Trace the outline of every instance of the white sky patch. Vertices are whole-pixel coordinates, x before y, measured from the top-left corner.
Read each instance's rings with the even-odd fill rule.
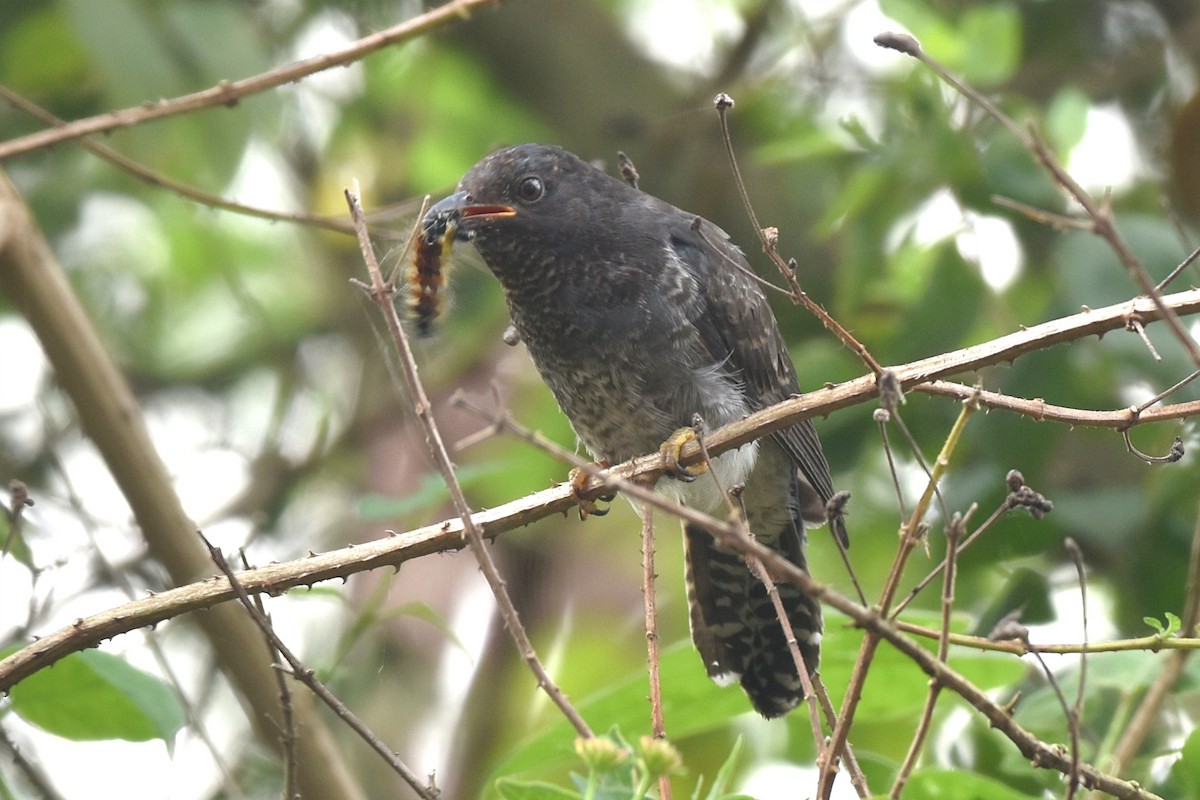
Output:
[[[904,242],[909,241],[921,246],[931,246],[959,233],[964,229],[964,211],[950,190],[944,188],[938,190],[925,199],[915,210],[897,220],[890,229],[885,240],[885,249],[888,254],[894,254]]]
[[[1008,220],[995,216],[979,215],[968,212],[966,216],[967,227],[955,237],[956,248],[963,259],[977,265],[985,282],[995,291],[999,292],[1011,285],[1019,275],[1024,262],[1022,249],[1012,226]]]
[[[866,72],[876,76],[892,75],[912,68],[911,59],[896,52],[880,47],[874,43],[874,37],[884,32],[909,32],[901,24],[883,14],[876,0],[865,0],[853,6],[844,17],[841,34],[844,47]]]
[[[81,206],[78,225],[61,240],[60,251],[64,265],[69,270],[107,268],[108,291],[105,298],[114,313],[136,316],[146,303],[146,293],[142,283],[142,277],[158,275],[170,269],[171,244],[163,231],[158,215],[147,206],[127,196],[94,192],[87,195]]]
[[[277,146],[267,145],[255,138],[248,143],[238,167],[227,189],[228,196],[243,204],[280,211],[298,211],[303,209],[289,169],[281,157]],[[295,235],[284,225],[264,226],[260,220],[233,214],[228,221],[240,221],[259,235],[264,229],[277,231],[276,235],[290,237]]]
[[[45,382],[49,367],[38,340],[25,322],[15,315],[0,316],[0,352],[4,353],[6,372],[4,380],[0,380],[0,415],[5,421],[0,437],[0,447],[7,450],[10,458],[18,462],[36,458],[43,441],[48,426],[37,405],[38,392]]]
[[[660,62],[679,69],[704,74],[712,69],[718,53],[718,43],[734,40],[742,32],[743,22],[737,10],[731,6],[694,0],[686,3],[675,0],[648,0],[629,4],[627,17],[627,34],[648,56]]]
[[[842,14],[845,4],[845,0],[792,0],[791,5],[801,13],[808,21],[813,22],[821,20],[827,17],[836,17]]]
[[[451,622],[451,630],[463,647],[449,645],[442,648],[440,661],[436,669],[438,685],[433,697],[436,702],[430,708],[413,740],[413,754],[410,763],[418,765],[417,771],[432,769],[443,771],[450,762],[453,742],[474,673],[487,638],[488,628],[496,614],[495,601],[482,575],[475,571],[459,590],[460,603]]]
[[[1159,391],[1151,386],[1148,382],[1142,381],[1136,381],[1119,387],[1118,394],[1123,404],[1127,406],[1136,406],[1149,401],[1157,395]]]
[[[13,557],[0,559],[0,626],[0,631],[10,635],[14,629],[25,624],[28,618],[30,601],[33,596],[33,578],[29,570]]]
[[[1142,166],[1137,151],[1135,137],[1126,117],[1116,104],[1105,104],[1091,107],[1088,111],[1084,136],[1071,152],[1065,166],[1072,177],[1091,193],[1098,196],[1111,187],[1116,192],[1128,188],[1140,172]]]
[[[762,800],[781,800],[814,795],[817,786],[819,774],[815,767],[801,767],[794,764],[780,761],[768,761],[749,770],[738,789],[740,793]],[[832,800],[856,800],[858,796],[845,770],[840,770],[835,778],[831,794]]]
[[[36,399],[38,389],[42,383],[47,370],[47,363],[39,343],[27,324],[15,316],[0,318],[0,352],[4,352],[5,370],[5,379],[0,382],[0,416],[29,409]]]
[[[322,71],[291,87],[299,107],[299,114],[290,116],[289,121],[293,124],[300,125],[318,150],[323,150],[334,127],[340,116],[339,104],[363,92],[364,81],[362,64],[355,63],[348,66]],[[328,11],[318,15],[297,35],[292,57],[299,60],[341,49],[358,38],[357,26],[349,15],[333,11]]]
[[[888,232],[885,241],[885,251],[892,255],[907,241],[919,246],[930,247],[953,237],[960,257],[978,267],[985,282],[995,291],[1001,291],[1009,286],[1018,276],[1023,265],[1023,252],[1014,230],[1009,222],[1001,217],[977,214],[963,208],[951,191],[945,187],[929,195],[915,210],[899,219]]]
[[[1050,577],[1051,590],[1050,599],[1053,610],[1053,620],[1045,625],[1029,625],[1030,638],[1033,643],[1081,643],[1083,639],[1083,611],[1077,574],[1074,565],[1057,567]],[[1120,632],[1115,629],[1111,592],[1105,584],[1089,581],[1087,591],[1088,640],[1093,642],[1115,639]],[[1079,654],[1059,654],[1043,653],[1042,657],[1053,671],[1076,668],[1079,662]],[[1025,660],[1033,660],[1034,656],[1025,656]]]

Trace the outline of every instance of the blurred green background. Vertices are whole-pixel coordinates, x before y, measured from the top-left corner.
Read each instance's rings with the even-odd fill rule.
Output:
[[[736,98],[731,132],[761,222],[780,229],[780,252],[798,261],[800,283],[885,363],[895,364],[979,343],[1027,325],[1134,297],[1136,289],[1111,252],[1088,232],[1055,230],[996,204],[997,195],[1062,214],[1075,212],[1012,136],[908,59],[870,43],[883,30],[906,30],[1020,121],[1035,120],[1057,153],[1098,197],[1109,187],[1121,231],[1158,280],[1194,246],[1200,201],[1200,4],[1178,0],[820,0],[508,0],[422,39],[239,103],[104,135],[103,141],[148,167],[234,200],[276,209],[343,215],[342,188],[359,179],[386,266],[394,265],[423,195],[443,196],[475,161],[502,144],[549,141],[613,168],[620,149],[637,163],[643,189],[721,224],[771,279],[733,185],[711,99],[720,90]],[[366,277],[352,237],[213,210],[137,180],[69,143],[4,162],[139,397],[189,512],[215,542],[263,564],[431,523],[453,514],[393,368],[377,315],[349,280]],[[282,633],[419,774],[435,769],[448,797],[498,796],[497,776],[568,784],[572,734],[547,706],[500,624],[471,557],[445,554],[269,602]],[[1019,606],[1041,642],[1080,640],[1077,588],[1061,542],[1073,536],[1088,559],[1093,638],[1147,636],[1145,617],[1181,612],[1197,503],[1195,458],[1152,468],[1127,453],[1118,434],[992,413],[972,418],[944,488],[951,511],[979,502],[979,520],[1005,497],[1004,473],[1015,467],[1056,505],[1044,521],[1012,514],[963,557],[957,597],[962,629],[980,631]],[[34,0],[0,5],[0,82],[68,119],[186,93],[326,51],[424,10],[420,3],[295,0]],[[22,321],[0,297],[0,478],[24,480],[38,504],[0,563],[0,645],[14,644],[123,601],[99,553],[142,594],[164,585],[118,495]],[[540,653],[598,731],[617,724],[629,740],[647,732],[637,517],[623,501],[604,519],[551,518],[502,538],[492,547]],[[804,714],[771,724],[753,717],[741,692],[711,687],[689,645],[676,524],[660,520],[658,558],[667,729],[685,756],[677,797],[713,776],[739,734],[747,737],[733,783],[760,798],[793,796],[814,756]],[[452,275],[452,301],[436,334],[416,349],[445,437],[454,443],[487,423],[446,403],[458,389],[487,404],[494,386],[517,419],[571,448],[574,436],[521,349],[501,342],[507,314],[497,285],[463,246]],[[1192,371],[1182,347],[1152,326],[1158,362],[1135,335],[1119,332],[1034,354],[961,381],[1073,408],[1114,410],[1148,399]],[[184,729],[171,746],[64,742],[0,707],[4,737],[35,756],[64,796],[228,797],[194,733]],[[852,560],[871,597],[891,564],[900,518],[877,428],[866,405],[816,421],[839,489],[851,490]],[[158,634],[247,797],[277,796],[280,767],[250,736],[196,632],[172,621]],[[1030,798],[1059,785],[1055,775],[1031,770],[1013,748],[944,697],[922,778],[904,796],[925,797],[922,781],[974,780]],[[903,756],[925,693],[924,676],[884,649],[851,737],[876,792],[885,790]],[[498,437],[455,454],[470,502],[480,509],[562,481],[568,468],[525,444]],[[1083,756],[1100,763],[1159,661],[1153,654],[1094,656]],[[1168,768],[1193,726],[1196,698],[1190,676],[1173,692],[1171,710],[1127,775],[1169,796],[1191,796],[1198,766]],[[1065,741],[1065,724],[1037,674],[1016,660],[955,652],[953,659],[984,686],[1025,693],[1017,717],[1050,741]],[[865,368],[807,315],[782,300],[775,306],[806,390],[863,375]],[[952,400],[916,395],[900,411],[930,459],[959,411]],[[857,649],[858,634],[830,618],[823,677],[839,699]],[[338,729],[347,756],[371,796],[408,796],[365,747]],[[817,577],[850,591],[840,560],[822,531],[814,533],[810,559]],[[1194,447],[1193,425],[1183,421],[1133,431],[1139,448],[1160,455],[1177,435]],[[129,634],[104,648],[155,671],[140,635]],[[908,583],[922,576],[944,547],[936,514],[928,554],[918,553]],[[0,760],[0,797],[39,796]],[[923,485],[912,456],[898,453],[909,508]],[[0,139],[41,127],[4,106]],[[933,625],[936,589],[917,602],[915,616]],[[1170,400],[1197,399],[1189,386]]]

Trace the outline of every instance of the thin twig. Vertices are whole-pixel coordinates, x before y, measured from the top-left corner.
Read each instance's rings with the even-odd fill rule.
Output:
[[[760,225],[752,204],[738,164],[728,124],[728,111],[734,107],[733,97],[720,92],[713,101],[718,114],[723,140],[735,182],[745,210],[759,238],[764,251],[776,266],[791,288],[792,299],[812,314],[846,346],[858,355],[873,373],[879,374],[883,368],[862,343],[803,291],[798,282],[794,270],[779,254],[773,237]]]
[[[266,220],[290,222],[352,235],[354,231],[351,225],[340,219],[300,212],[282,212],[236,202],[175,179],[149,168],[101,142],[85,137],[79,141],[80,146],[145,183],[165,189],[200,204]],[[0,98],[16,108],[50,126],[63,127],[66,122],[34,102],[5,86],[0,85]]]
[[[1143,324],[1135,317],[1131,317],[1127,326],[1127,330],[1131,330],[1136,333],[1148,351],[1155,362],[1162,362],[1162,356],[1158,353],[1157,349],[1153,344],[1148,335]]]
[[[1192,649],[1182,649],[1171,652],[1125,728],[1109,760],[1115,771],[1122,771],[1136,756],[1148,735],[1158,727],[1159,715],[1170,691],[1183,675],[1186,664],[1192,653]],[[1194,637],[1200,621],[1200,506],[1198,506],[1190,553],[1185,603],[1182,615],[1181,637]],[[1174,638],[1167,641],[1173,644],[1198,640]],[[1096,652],[1094,645],[1088,652]]]
[[[905,402],[903,391],[894,372],[890,370],[885,370],[876,377],[883,409],[887,414],[886,421],[895,424],[900,431],[911,453],[928,479],[931,475],[931,470],[917,441],[908,428],[899,412],[899,406]],[[935,486],[934,491],[943,519],[949,519],[950,515],[947,505],[939,487]],[[975,394],[963,400],[978,407]]]
[[[216,106],[232,107],[248,97],[289,83],[293,83],[318,72],[350,64],[381,48],[411,40],[451,23],[468,18],[475,9],[494,4],[499,0],[453,0],[444,5],[391,27],[368,35],[339,50],[315,56],[236,81],[225,80],[210,88],[176,98],[145,102],[139,105],[82,119],[54,128],[15,138],[0,144],[0,160],[87,135],[138,125],[151,121]]]
[[[1156,290],[1160,291],[1164,291],[1167,286],[1177,278],[1180,273],[1197,260],[1200,255],[1200,248],[1195,249],[1155,286]]]
[[[1003,514],[1015,508],[1026,507],[1036,514],[1045,513],[1051,506],[1050,502],[1026,485],[1020,472],[1013,470],[1005,477],[1009,490],[1005,498],[983,523],[956,547],[958,557],[996,523]],[[909,593],[901,602],[897,603],[889,616],[894,620],[929,583],[941,573],[945,566],[945,560],[937,564]]]
[[[536,653],[521,622],[496,566],[483,542],[482,536],[462,491],[432,412],[432,408],[419,377],[416,363],[393,301],[395,287],[385,282],[376,260],[359,199],[358,188],[345,192],[365,263],[371,278],[369,292],[384,316],[400,361],[409,395],[413,401],[416,413],[422,424],[431,457],[445,481],[462,524],[466,539],[495,598],[501,615],[521,655],[535,675],[540,686],[582,737],[592,738],[592,731],[549,675]]]
[[[810,675],[799,648],[795,635],[775,582],[761,560],[753,556],[746,555],[745,559],[747,566],[756,579],[763,584],[771,601],[778,621],[783,631],[786,644],[801,682],[809,712],[810,722],[817,751],[817,765],[824,770],[830,761],[830,753],[827,748],[824,733],[821,727],[819,701]],[[836,772],[836,764],[830,766]]]
[[[656,574],[654,564],[655,545],[653,519],[653,507],[642,505],[640,511],[642,522],[643,595],[647,646],[647,666],[651,712],[652,736],[660,740],[666,740],[665,720],[663,713],[655,589]],[[659,780],[660,799],[671,800],[670,775],[662,774]]]
[[[303,663],[278,636],[240,582],[221,551],[200,534],[201,539],[211,555],[213,562],[230,583],[232,590],[252,620],[272,647],[287,661],[292,675],[306,686],[373,749],[424,800],[435,800],[441,795],[436,787],[424,785],[416,774],[410,769],[332,692]]]
[[[1120,431],[1128,452],[1149,464],[1159,464],[1174,463],[1182,459],[1185,453],[1182,437],[1177,436],[1174,438],[1171,448],[1164,456],[1154,456],[1143,452],[1133,444],[1129,429]]]
[[[24,513],[26,508],[34,505],[34,500],[30,497],[27,485],[23,481],[13,478],[9,483],[10,504],[8,509],[3,509],[8,523],[6,536],[0,544],[0,558],[6,557],[21,534]]]
[[[843,757],[849,777],[860,798],[864,800],[872,795],[864,773],[856,758],[853,748],[848,741],[843,753]],[[836,726],[837,716],[827,689],[822,680],[819,671],[812,676],[813,687],[820,704],[827,725],[831,730]]]
[[[13,765],[42,800],[67,800],[54,786],[42,765],[35,762],[26,757],[17,744],[11,740],[6,729],[0,725],[0,753],[7,754]]]
[[[1087,427],[1107,427],[1120,431],[1141,424],[1187,418],[1200,414],[1200,401],[1189,401],[1151,409],[1140,406],[1113,411],[1095,411],[1072,408],[1050,404],[1040,399],[1032,400],[980,389],[962,384],[938,380],[910,387],[912,391],[964,399],[974,396],[980,405],[990,409],[1004,409],[1038,421],[1052,421]]]
[[[958,548],[967,521],[977,507],[973,504],[965,515],[955,514],[945,528],[947,547],[943,583],[941,628],[938,643],[938,660],[943,664],[948,663],[949,641],[955,593],[955,584]],[[899,799],[923,748],[924,743],[932,726],[937,700],[943,688],[937,680],[931,680],[926,701],[907,753],[894,781],[889,796],[893,800]]]
[[[1079,655],[1079,677],[1075,701],[1068,713],[1068,722],[1071,741],[1072,769],[1068,779],[1068,788],[1065,800],[1073,800],[1079,786],[1080,742],[1080,730],[1087,675],[1087,647],[1089,639],[1088,628],[1087,584],[1082,552],[1077,544],[1072,538],[1068,537],[1064,542],[1075,566],[1079,583],[1082,620],[1083,647]]]
[[[925,490],[900,535],[900,543],[877,607],[883,616],[888,614],[909,555],[917,544],[917,537],[924,523],[924,518],[937,486],[948,467],[951,455],[956,447],[967,422],[976,406],[970,403],[964,403],[935,463]],[[834,758],[844,747],[873,657],[881,638],[868,632],[860,647],[836,726],[831,736],[830,748]],[[827,770],[821,773],[817,795],[820,800],[828,800],[832,789],[833,774]]]
[[[1200,376],[1200,370],[1196,370],[1167,389],[1157,394],[1148,400],[1132,408],[1133,414],[1140,414],[1151,406],[1177,391],[1181,388]]]
[[[886,409],[880,408],[873,411],[873,418],[877,424],[884,453],[886,458],[899,513],[899,525],[903,525],[905,520],[908,516],[903,490],[900,483],[898,467],[895,458],[895,454],[891,445],[887,426],[892,414]]]
[[[771,601],[804,692],[819,764],[824,763],[828,757],[824,732],[821,728],[819,702],[814,689],[808,667],[805,663],[785,608],[773,578],[765,569],[761,561],[752,557],[746,557],[746,564],[752,575],[762,583]],[[711,469],[711,478],[728,509],[730,521],[744,538],[752,538],[741,496],[743,487],[737,487],[737,503],[734,496],[733,487],[726,489],[716,471]],[[705,424],[700,415],[696,413],[693,418],[693,427],[705,464],[711,465],[712,461],[704,439]]]
[[[296,732],[291,691],[284,673],[286,669],[282,655],[271,637],[264,635],[266,645],[269,651],[276,678],[281,710],[281,721],[280,736],[284,755],[285,777],[283,796],[286,800],[300,800],[301,796],[298,785],[298,765],[295,752]],[[272,619],[266,610],[261,594],[254,594],[251,599],[267,627],[274,631]],[[238,553],[244,569],[251,569],[243,548]],[[236,582],[236,575],[230,583]]]
[[[1014,210],[1031,220],[1051,227],[1059,231],[1070,230],[1081,230],[1090,231],[1092,227],[1092,221],[1084,217],[1063,215],[1047,211],[1004,196],[994,195],[990,198],[996,205]]]
[[[1078,712],[1068,701],[1059,682],[1043,657],[1040,647],[1031,643],[1028,628],[1019,621],[1019,612],[1014,612],[1001,620],[990,634],[988,638],[1007,639],[1017,639],[1026,646],[1041,668],[1064,713],[1068,725],[1070,741],[1068,768],[1064,773],[1068,778],[1068,787],[1067,800],[1072,800],[1076,789],[1080,782],[1082,764],[1079,752]]]

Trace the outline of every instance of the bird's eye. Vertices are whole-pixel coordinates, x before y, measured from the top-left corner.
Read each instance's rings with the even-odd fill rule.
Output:
[[[535,176],[527,176],[520,181],[517,187],[517,196],[523,201],[532,203],[541,199],[544,194],[545,189],[542,180]]]

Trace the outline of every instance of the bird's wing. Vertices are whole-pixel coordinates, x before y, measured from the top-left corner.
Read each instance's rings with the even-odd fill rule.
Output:
[[[749,274],[750,267],[742,252],[729,242],[727,235],[716,225],[679,211],[677,221],[669,233],[669,246],[694,276],[705,298],[704,312],[695,316],[692,324],[714,360],[745,386],[750,405],[757,410],[782,401],[801,392],[795,370],[773,313],[762,289]],[[825,503],[835,494],[828,466],[815,430],[810,421],[806,420],[772,435]]]

